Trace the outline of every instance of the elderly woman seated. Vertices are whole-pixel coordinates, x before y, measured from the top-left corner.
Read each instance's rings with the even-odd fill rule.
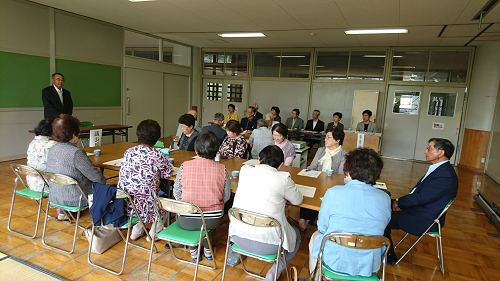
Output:
[[[320,208],[318,222],[318,230],[312,235],[309,245],[310,254],[309,259],[309,267],[310,273],[314,270],[320,249],[323,236],[332,232],[347,232],[371,235],[383,235],[385,228],[391,218],[390,199],[385,192],[373,186],[379,177],[384,164],[379,155],[371,149],[357,149],[347,154],[344,166],[345,180],[346,184],[332,187],[326,191]],[[323,265],[333,272],[350,275],[361,276],[370,276],[379,269],[383,249],[365,250],[346,248],[328,241],[323,248]]]
[[[227,136],[223,141],[219,148],[221,156],[226,157],[243,158],[247,148],[247,143],[244,137],[240,134],[242,130],[240,124],[237,120],[231,120],[226,124],[226,128]]]
[[[283,166],[292,166],[292,163],[296,155],[294,145],[287,139],[288,131],[287,126],[281,123],[277,123],[272,128],[272,134],[274,141],[270,142],[269,145],[275,145],[282,149],[285,158]]]
[[[76,147],[79,137],[80,132],[78,119],[70,115],[63,115],[54,120],[52,126],[52,137],[57,143],[50,148],[47,159],[47,166],[46,171],[52,173],[66,175],[76,180],[79,184],[86,196],[93,193],[92,182],[97,182],[102,184],[106,184],[106,179],[103,175],[93,164],[88,157],[85,151],[80,148]],[[63,186],[49,182],[50,194],[50,201],[56,204],[71,206],[79,206],[81,193],[77,186]],[[87,205],[87,201],[82,198],[82,206]]]
[[[127,191],[132,197],[140,217],[144,224],[153,223],[156,218],[153,202],[158,196],[157,190],[160,177],[164,179],[172,176],[173,170],[164,154],[160,151],[152,148],[161,135],[161,130],[160,125],[156,121],[148,119],[143,121],[138,125],[136,133],[138,138],[138,145],[128,149],[124,155],[119,174],[118,188]],[[144,231],[141,224],[137,224],[133,227],[130,239],[134,241],[138,239],[142,236]],[[163,224],[159,222],[156,226],[156,233],[154,233],[154,227],[151,227],[150,236],[155,237],[163,228]],[[130,205],[127,212],[129,216],[134,214]]]
[[[231,193],[231,184],[229,176],[224,165],[214,161],[219,147],[219,140],[213,132],[209,131],[205,131],[199,135],[194,145],[195,152],[200,157],[193,160],[185,161],[179,168],[174,185],[173,193],[176,200],[187,202],[197,205],[203,212],[204,217],[207,229],[214,229],[209,233],[208,237],[213,246],[215,234],[215,229],[222,223],[224,212],[224,203],[229,200]],[[176,214],[176,220],[180,227],[187,230],[199,230],[202,225],[201,215],[197,214],[188,214],[190,215]],[[204,253],[207,260],[213,260],[208,242],[205,237],[203,242],[204,246]],[[190,254],[194,261],[201,257],[198,252],[197,247],[190,247]]]
[[[324,144],[325,146],[318,149],[313,160],[308,168],[309,170],[324,171],[331,170],[337,174],[344,174],[344,168],[345,156],[347,153],[342,147],[343,140],[345,135],[343,130],[337,129],[329,129],[326,133]],[[301,207],[300,212],[299,228],[304,232],[310,222],[314,222],[318,214],[318,211],[302,208]]]
[[[46,166],[48,153],[50,148],[57,142],[51,141],[52,131],[52,124],[53,120],[42,120],[34,130],[36,136],[29,145],[27,152],[27,165],[38,170],[38,171],[42,173],[46,171]],[[38,176],[31,175],[27,175],[26,178],[27,183],[31,190],[41,192],[45,184],[42,178]],[[48,188],[43,191],[48,192]]]
[[[189,114],[183,114],[178,120],[181,127],[182,133],[180,137],[178,145],[180,150],[194,151],[194,144],[199,133],[195,129],[195,125],[196,121],[193,115]]]

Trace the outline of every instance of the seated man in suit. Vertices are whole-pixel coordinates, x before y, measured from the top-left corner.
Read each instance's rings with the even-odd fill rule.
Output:
[[[257,120],[255,117],[256,110],[254,106],[249,106],[245,112],[246,116],[247,117],[242,118],[240,124],[243,131],[246,131],[246,138],[248,138],[252,132],[257,126]]]
[[[70,92],[67,90],[62,88],[64,84],[64,76],[59,73],[54,73],[52,76],[52,81],[53,85],[43,89],[42,92],[42,100],[44,107],[44,119],[53,120],[61,114],[65,114],[72,115],[73,108],[73,104]]]
[[[300,113],[300,110],[298,109],[293,109],[292,112],[292,117],[287,118],[285,125],[290,130],[300,130],[304,128],[304,124],[303,126],[304,120],[299,117]]]
[[[324,122],[320,120],[319,121],[320,111],[316,109],[315,109],[312,114],[313,119],[308,120],[306,125],[305,130],[309,131],[320,132],[324,131]],[[321,142],[318,140],[310,140],[307,145],[310,147],[309,150],[310,151],[312,147],[316,144],[318,144]]]
[[[340,121],[342,118],[342,113],[338,112],[335,112],[333,115],[333,122],[329,123],[328,123],[326,131],[328,131],[332,130],[336,128],[338,128],[343,131],[344,130],[344,126]]]
[[[363,132],[377,133],[377,125],[373,122],[370,121],[370,119],[372,115],[372,111],[368,110],[364,110],[366,111],[363,111],[363,121],[359,122],[357,125],[356,131]]]
[[[398,259],[395,253],[391,237],[391,229],[400,229],[412,235],[419,236],[429,227],[442,211],[449,202],[456,197],[458,186],[458,179],[455,170],[448,160],[452,157],[454,150],[454,146],[448,139],[433,138],[429,140],[428,146],[424,152],[427,161],[432,163],[427,172],[420,180],[410,193],[393,201],[392,204],[392,214],[391,219],[385,230],[384,235],[391,240],[391,247],[388,254],[387,261],[390,264],[395,263]],[[445,214],[440,219],[441,226],[444,226],[445,220]],[[437,231],[437,225],[434,225],[430,231]]]
[[[219,140],[219,146],[221,145],[223,141],[227,134],[226,131],[221,128],[224,123],[224,115],[221,113],[216,113],[214,116],[213,120],[213,124],[206,126],[202,127],[202,131],[212,131],[216,135]]]
[[[260,119],[263,119],[263,114],[258,111],[259,107],[257,103],[254,103],[252,106],[254,107],[256,111],[254,115],[255,117],[255,119],[256,121]]]

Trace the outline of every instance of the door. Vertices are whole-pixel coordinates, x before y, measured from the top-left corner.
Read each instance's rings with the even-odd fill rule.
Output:
[[[156,120],[163,128],[163,73],[129,68],[125,68],[126,81],[125,120],[126,125],[134,126],[129,131],[129,142],[137,142],[136,129],[140,122],[146,119],[151,119]]]
[[[371,110],[373,115],[370,120],[376,123],[376,114],[377,110],[378,100],[379,91],[363,90],[356,90],[354,93],[351,122],[350,126],[354,132],[358,123],[362,121],[362,112],[367,109]],[[377,122],[377,126],[380,127],[380,126]]]
[[[465,92],[465,88],[439,87],[424,87],[423,95],[421,101],[422,109],[419,122],[414,159],[419,160],[425,160],[424,151],[430,138],[444,138],[449,140],[457,147],[460,129]],[[456,157],[456,150],[449,162],[454,165]]]
[[[247,101],[246,102],[247,96],[246,97],[248,81],[243,80],[204,79],[204,92],[202,120],[202,126],[208,125],[208,122],[211,122],[215,113],[220,112],[226,115],[228,112],[227,108],[229,104],[235,105],[240,120],[244,117]]]
[[[162,128],[163,132],[163,136],[168,136],[175,135],[178,127],[178,118],[189,110],[190,81],[189,76],[184,76],[164,73],[164,109],[163,124]]]
[[[423,90],[423,86],[408,86],[390,85],[389,87],[382,143],[381,154],[384,156],[408,159],[414,158],[420,112],[420,101]]]

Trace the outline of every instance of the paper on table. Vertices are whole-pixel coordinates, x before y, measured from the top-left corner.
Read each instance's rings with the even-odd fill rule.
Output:
[[[315,193],[316,189],[315,187],[306,186],[297,184],[295,184],[296,188],[304,195],[302,196],[313,198]]]
[[[375,182],[377,183],[373,186],[379,189],[383,189],[387,190],[386,184],[381,182]]]
[[[177,175],[177,174],[179,170],[179,168],[177,167],[172,167],[173,171],[172,177],[173,176]]]
[[[123,158],[119,158],[121,159],[118,159],[102,163],[105,165],[120,166],[121,166],[121,164],[123,160]]]
[[[254,166],[259,164],[258,159],[251,159],[253,160],[249,160],[243,163],[243,164],[247,165],[251,165]]]
[[[95,154],[94,153],[86,152],[87,156],[91,156]]]
[[[199,157],[200,156],[196,155],[192,157],[190,157],[194,159],[199,158]]]
[[[310,177],[317,178],[321,173],[321,171],[315,171],[303,169],[303,170],[298,173],[297,175],[305,176]]]

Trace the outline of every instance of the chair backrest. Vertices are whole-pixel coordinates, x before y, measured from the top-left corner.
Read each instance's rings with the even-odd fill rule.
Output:
[[[199,207],[191,203],[180,201],[178,201],[174,199],[169,199],[161,197],[155,199],[154,204],[157,213],[159,213],[159,208],[163,209],[169,212],[185,214],[191,214],[200,213],[203,217],[203,213]]]
[[[279,222],[275,219],[269,216],[263,214],[257,213],[250,211],[237,208],[231,208],[228,212],[230,222],[235,219],[247,225],[258,227],[273,227],[279,230],[280,237],[280,241],[283,242],[283,234],[281,226]]]
[[[174,148],[174,143],[179,142],[180,137],[178,136],[172,135],[174,136],[170,136],[169,138],[170,146],[172,148]]]
[[[48,186],[46,181],[42,174],[37,170],[36,169],[29,166],[11,162],[10,165],[17,177],[17,179],[20,179],[23,184],[26,188],[30,188],[29,187],[24,181],[22,176],[26,177],[28,175],[36,176],[42,178],[46,187]]]
[[[94,126],[94,124],[92,122],[88,121],[83,121],[79,122],[79,127],[81,127]]]
[[[64,175],[47,172],[44,175],[45,179],[46,177],[47,182],[51,182],[55,184],[62,185],[76,185],[80,191],[83,197],[88,203],[88,199],[79,184],[76,180],[68,176]]]
[[[445,206],[443,210],[440,214],[436,219],[437,220],[439,220],[447,211],[450,207],[454,201],[456,199],[453,199],[449,201],[449,203]]]

